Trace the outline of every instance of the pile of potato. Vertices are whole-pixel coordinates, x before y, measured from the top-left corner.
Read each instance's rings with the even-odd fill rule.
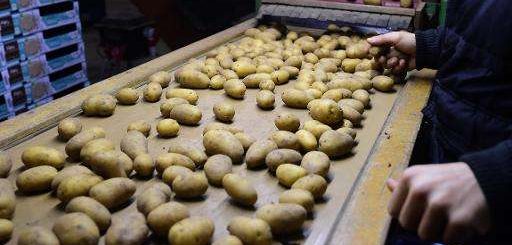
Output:
[[[37,225],[21,231],[18,244],[98,244],[101,234],[105,234],[105,244],[143,244],[150,232],[168,240],[170,244],[210,244],[215,229],[214,224],[208,217],[193,216],[180,200],[202,200],[210,185],[223,188],[235,205],[252,207],[258,202],[258,192],[242,173],[233,173],[233,164],[245,164],[248,170],[266,168],[286,190],[279,195],[277,202],[261,205],[252,217],[239,216],[232,219],[226,229],[231,233],[213,244],[272,244],[273,237],[300,232],[310,212],[314,211],[315,202],[322,199],[328,185],[327,179],[332,159],[343,157],[350,153],[355,145],[356,131],[353,127],[360,127],[374,91],[388,92],[393,90],[394,81],[375,60],[384,51],[377,47],[372,47],[360,35],[332,32],[321,36],[317,39],[305,33],[288,32],[285,36],[276,28],[265,26],[248,29],[239,41],[221,46],[207,53],[205,59],[192,59],[173,75],[164,71],[153,74],[141,94],[134,88],[123,88],[115,95],[101,94],[89,97],[81,104],[85,116],[111,117],[117,105],[136,105],[140,99],[148,103],[158,102],[165,93],[165,100],[160,103],[161,120],[153,127],[161,138],[179,137],[180,125],[198,126],[201,122],[202,112],[197,105],[199,98],[196,89],[224,90],[225,95],[235,100],[244,100],[247,89],[260,89],[254,102],[263,110],[273,110],[277,96],[287,107],[307,110],[312,119],[303,121],[291,112],[282,113],[273,120],[277,130],[258,141],[243,130],[225,123],[236,121],[235,106],[228,102],[217,102],[212,109],[217,121],[204,126],[202,139],[203,147],[198,147],[185,138],[169,143],[168,152],[157,156],[149,155],[148,138],[153,126],[145,120],[131,122],[118,146],[107,138],[106,131],[100,127],[84,128],[76,117],[63,120],[58,124],[58,139],[66,143],[65,153],[46,146],[32,146],[25,149],[21,157],[25,170],[16,176],[16,186],[19,192],[29,195],[52,191],[64,205],[66,214],[56,220],[51,230]],[[0,242],[9,239],[13,229],[11,218],[15,209],[15,193],[8,181],[0,179]],[[133,176],[146,180],[156,178],[162,180],[148,187],[135,197],[137,210],[112,219],[112,213],[124,208],[133,198],[136,188]],[[8,177],[12,164],[6,155],[0,152],[0,178]],[[274,88],[290,82],[294,84],[276,96]],[[66,157],[81,164],[66,165]],[[173,79],[178,86],[170,86]]]

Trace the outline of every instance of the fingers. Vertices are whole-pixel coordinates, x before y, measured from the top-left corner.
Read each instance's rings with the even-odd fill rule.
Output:
[[[436,204],[434,205],[428,205],[420,223],[418,229],[418,235],[421,239],[429,241],[436,241],[441,239],[442,237],[446,222],[445,212],[442,206]]]
[[[386,68],[391,69],[398,65],[399,59],[396,57],[392,57],[387,60]]]
[[[403,228],[407,230],[411,230],[415,231],[418,227],[424,212],[426,200],[426,196],[428,193],[428,189],[420,187],[411,187],[408,194],[399,216],[399,222]]]
[[[399,183],[395,180],[390,178],[386,181],[386,183],[388,190],[390,190],[392,192],[395,190],[398,184]]]
[[[389,201],[388,211],[392,217],[397,218],[398,218],[399,215],[405,200],[407,196],[409,187],[407,181],[406,181],[402,178],[401,178],[394,190],[392,194],[390,202]]]
[[[367,39],[368,42],[372,45],[376,46],[380,46],[385,45],[392,46],[398,43],[400,39],[400,33],[398,32],[391,32],[385,34],[372,37]]]
[[[401,74],[405,71],[406,67],[406,60],[402,59],[400,59],[398,63],[398,65],[394,66],[392,70],[394,74]]]

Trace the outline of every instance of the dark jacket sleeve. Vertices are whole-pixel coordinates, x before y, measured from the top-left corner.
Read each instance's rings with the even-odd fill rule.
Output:
[[[424,68],[438,69],[440,65],[440,57],[442,46],[441,41],[444,34],[444,27],[439,27],[436,29],[431,29],[423,31],[418,31],[415,33],[416,39],[416,67],[418,70]]]
[[[512,199],[512,139],[504,141],[493,147],[480,151],[462,155],[459,160],[468,164],[476,177],[478,182],[484,193],[491,213],[493,225],[496,228],[508,226],[512,217],[512,207],[511,203]]]

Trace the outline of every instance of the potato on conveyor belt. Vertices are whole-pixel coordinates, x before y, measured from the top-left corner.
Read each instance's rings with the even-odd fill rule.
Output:
[[[147,237],[149,233],[149,229],[146,223],[146,219],[141,213],[135,212],[130,213],[126,214],[116,217],[112,220],[112,224],[105,234],[105,244],[108,245],[131,244],[143,244]]]
[[[65,151],[68,156],[72,159],[75,160],[79,160],[80,158],[80,152],[83,146],[89,142],[89,141],[100,138],[105,138],[106,134],[105,130],[103,128],[99,127],[95,127],[88,129],[84,130],[71,138],[67,143],[65,147]]]
[[[155,233],[159,236],[163,237],[168,236],[171,227],[178,222],[182,220],[190,217],[189,211],[185,205],[177,202],[167,202],[157,207],[150,212],[147,217],[147,221],[150,228]]]
[[[0,219],[11,219],[14,213],[16,206],[16,198],[14,190],[12,186],[8,180],[6,179],[0,179]]]
[[[275,235],[281,235],[294,233],[300,231],[305,220],[306,220],[307,212],[303,207],[297,204],[289,203],[279,203],[277,204],[268,204],[261,207],[257,210],[255,216],[260,219],[265,221],[270,225],[272,233]]]
[[[181,166],[187,168],[191,170],[195,170],[196,166],[194,162],[187,156],[182,154],[176,153],[165,153],[158,156],[155,161],[156,169],[159,174],[162,174],[168,167],[173,166]]]
[[[56,235],[49,229],[39,226],[33,226],[22,230],[21,231],[18,238],[18,245],[60,245],[59,241]]]
[[[9,240],[10,239],[14,229],[14,225],[12,221],[5,219],[1,219],[0,217],[0,242],[4,242]]]
[[[230,157],[220,154],[209,157],[204,166],[204,172],[206,177],[211,185],[218,186],[222,186],[222,181],[224,176],[232,172],[232,161]]]
[[[239,140],[231,133],[227,131],[221,130],[213,130],[206,133],[203,137],[203,144],[208,155],[222,154],[230,157],[233,163],[237,164],[243,161],[244,154],[244,150],[243,146]]]
[[[235,216],[229,223],[227,227],[230,234],[235,236],[240,239],[243,243],[247,245],[268,245],[272,244],[272,233],[269,225],[266,221],[256,218],[252,218],[241,216]]]
[[[182,220],[173,225],[170,230],[168,236],[168,240],[170,244],[177,245],[205,245],[210,244],[214,231],[215,227],[213,222],[209,218],[193,216]]]
[[[77,197],[73,199],[66,205],[65,209],[66,213],[71,213],[78,212],[86,214],[90,218],[95,222],[98,227],[100,231],[105,231],[110,226],[111,222],[111,213],[107,208],[97,201],[89,197],[81,196],[82,197]]]
[[[148,137],[150,133],[151,129],[151,126],[147,121],[143,120],[138,120],[129,124],[127,128],[127,132],[133,130],[139,131],[140,132],[146,136],[144,137]]]
[[[0,151],[0,178],[6,178],[9,174],[10,171],[12,167],[12,163],[11,159],[8,154],[2,151]]]
[[[151,75],[148,79],[150,83],[156,83],[160,84],[162,88],[167,88],[172,79],[172,77],[170,73],[165,71],[160,71]]]
[[[247,168],[257,168],[265,165],[265,159],[270,152],[278,148],[277,144],[273,141],[264,139],[265,140],[259,140],[252,144],[247,151],[245,158],[245,160]]]
[[[82,106],[83,113],[87,116],[93,116],[106,117],[110,116],[114,113],[116,106],[117,102],[115,98],[111,95],[105,94],[97,94],[99,95],[94,95],[88,98],[83,101]]]
[[[24,165],[28,168],[30,168],[44,165],[51,166],[55,168],[59,169],[63,167],[65,163],[65,158],[64,154],[53,148],[42,146],[33,146],[25,149],[22,154],[21,159]]]
[[[148,143],[146,138],[141,132],[132,130],[133,131],[128,131],[121,141],[120,146],[121,151],[128,155],[131,159],[135,159],[138,155],[146,153],[148,153]]]
[[[137,197],[136,205],[138,211],[147,216],[148,214],[159,206],[169,201],[172,193],[170,187],[163,183],[155,183],[146,189],[140,194]]]
[[[28,169],[19,174],[16,179],[16,185],[18,188],[18,190],[24,193],[32,193],[51,190],[51,183],[53,179],[56,175],[58,171],[54,167],[50,166],[43,165]]]
[[[168,150],[169,153],[176,153],[184,155],[188,157],[195,163],[196,167],[202,167],[206,161],[207,160],[207,156],[203,150],[188,142],[182,140],[180,141],[175,141],[170,143]]]
[[[202,196],[207,191],[208,187],[208,182],[206,178],[203,173],[187,173],[189,174],[178,175],[172,182],[172,190],[176,193],[176,197],[186,199],[198,198]]]
[[[127,178],[119,177],[108,179],[93,186],[89,191],[89,196],[93,198],[102,204],[106,207],[110,209],[118,207],[126,203],[132,196],[135,192],[136,186],[133,180]]]
[[[59,139],[65,142],[66,142],[71,138],[82,131],[82,125],[79,119],[75,118],[67,118],[61,121],[60,121],[57,128],[58,128],[58,135]]]
[[[56,190],[61,182],[68,177],[75,175],[82,174],[93,174],[93,172],[88,168],[84,166],[79,165],[76,165],[72,166],[66,167],[59,171],[55,176],[52,181],[51,186],[53,190]]]
[[[89,190],[95,185],[101,182],[104,179],[99,176],[92,174],[77,174],[68,177],[62,180],[58,186],[57,191],[57,198],[63,202],[67,202],[76,197],[81,196],[85,196],[89,194]]]
[[[98,243],[100,236],[100,232],[97,226],[91,218],[85,214],[78,212],[74,212],[59,217],[55,222],[52,229],[55,234],[58,238],[61,245],[94,245]]]
[[[238,203],[247,206],[251,206],[255,204],[257,200],[257,193],[251,183],[246,179],[236,174],[228,173],[222,179],[222,185],[230,197],[234,199]]]
[[[139,94],[137,93],[136,89],[132,88],[124,88],[118,91],[116,95],[116,98],[119,104],[124,105],[132,105],[136,104],[139,98]]]

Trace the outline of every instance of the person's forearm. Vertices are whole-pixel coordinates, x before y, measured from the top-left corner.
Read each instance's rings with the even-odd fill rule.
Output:
[[[418,31],[415,33],[416,39],[416,69],[429,68],[435,69],[439,68],[440,62],[439,64],[441,49],[441,39],[444,31],[444,27],[440,27],[436,29],[431,29],[423,31]]]

